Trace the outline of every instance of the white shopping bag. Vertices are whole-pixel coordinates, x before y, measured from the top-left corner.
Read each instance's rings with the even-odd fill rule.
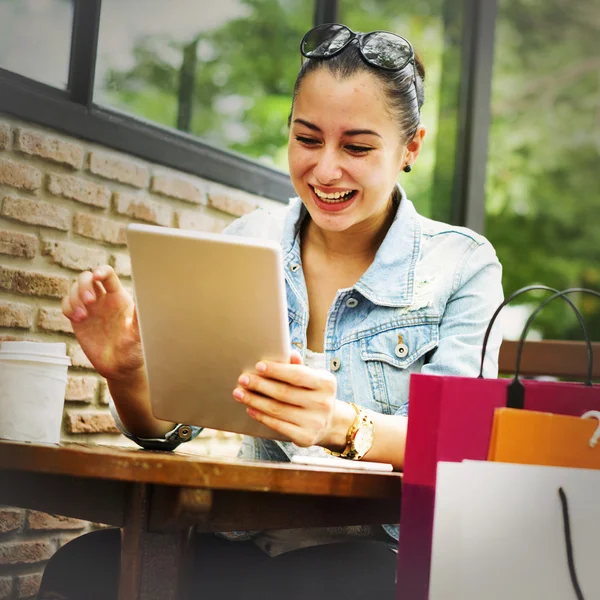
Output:
[[[600,594],[600,471],[596,470],[473,461],[458,463],[439,462],[438,466],[429,600],[599,600]]]

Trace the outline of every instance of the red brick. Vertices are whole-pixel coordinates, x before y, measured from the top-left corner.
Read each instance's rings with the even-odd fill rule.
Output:
[[[51,542],[43,540],[20,540],[6,543],[0,544],[0,566],[33,564],[48,560],[54,554],[54,548]]]
[[[102,405],[108,405],[111,399],[110,391],[106,380],[102,380],[100,390],[99,403]]]
[[[175,222],[177,227],[182,229],[195,230],[209,232],[220,233],[228,225],[228,221],[224,219],[214,217],[199,211],[177,211]]]
[[[61,309],[55,308],[42,308],[39,310],[38,323],[38,328],[45,331],[68,333],[73,333],[73,329],[71,323],[63,314]]]
[[[9,147],[11,139],[10,125],[3,122],[0,126],[0,149],[6,149]]]
[[[0,534],[2,534],[18,530],[21,526],[23,521],[23,513],[20,509],[8,507],[0,507]]]
[[[231,193],[219,192],[208,192],[208,202],[209,206],[226,213],[240,217],[253,211],[257,208],[257,203],[241,194],[232,191]]]
[[[0,600],[9,600],[12,598],[13,582],[12,577],[0,577]]]
[[[40,188],[42,184],[42,172],[35,167],[27,164],[21,163],[8,159],[0,159],[0,184],[4,184],[16,188],[34,191]]]
[[[21,328],[30,328],[33,324],[33,308],[28,305],[20,303],[4,302],[0,301],[0,326],[4,327]]]
[[[4,254],[12,256],[30,259],[35,256],[39,245],[38,239],[36,235],[27,234],[6,230],[0,230],[0,254]]]
[[[46,240],[43,245],[42,253],[51,257],[52,262],[66,268],[79,271],[91,270],[103,264],[106,264],[108,260],[108,255],[106,251],[96,248],[92,248],[69,242]]]
[[[11,341],[40,341],[34,339],[21,336],[7,335],[0,335],[0,342]]]
[[[16,132],[14,149],[20,152],[70,166],[77,169],[81,168],[83,164],[84,150],[82,146],[73,142],[65,141],[53,136],[30,130],[18,128]]]
[[[43,273],[5,268],[0,266],[0,289],[35,296],[55,298],[61,298],[68,293],[69,287],[69,279],[63,276],[49,275]]]
[[[73,533],[65,534],[57,537],[56,540],[59,549],[60,548],[69,542],[87,532],[83,531],[79,531]]]
[[[42,202],[9,196],[6,196],[3,201],[1,213],[2,216],[25,223],[67,231],[70,227],[70,213],[68,209],[64,207],[54,205],[47,202]]]
[[[69,345],[68,350],[68,355],[71,359],[72,367],[77,368],[94,369],[92,364],[87,357],[79,344],[73,344]]]
[[[69,375],[65,395],[65,400],[79,402],[91,402],[95,400],[98,391],[99,381],[95,376],[75,376]]]
[[[109,243],[115,245],[125,245],[126,241],[125,228],[123,224],[104,218],[84,213],[79,213],[74,216],[73,228],[74,232],[84,237]]]
[[[27,525],[30,530],[76,530],[85,528],[87,525],[87,521],[53,514],[46,513],[39,511],[29,511],[27,518]]]
[[[35,573],[31,574],[21,575],[15,579],[15,591],[16,595],[15,598],[19,600],[31,599],[32,600],[36,598],[42,581],[42,573]]]
[[[103,208],[107,208],[110,203],[111,192],[107,186],[97,184],[92,182],[75,176],[54,173],[49,175],[48,180],[48,191],[54,195],[61,196],[89,205]]]
[[[113,155],[97,152],[91,152],[90,157],[89,170],[94,174],[104,178],[133,186],[139,188],[145,188],[148,186],[149,172],[147,168],[143,165],[117,155]]]
[[[152,179],[151,191],[165,196],[190,202],[197,204],[205,203],[205,192],[195,183],[187,179],[181,177],[164,175],[155,175]]]
[[[66,417],[66,428],[68,432],[73,434],[82,433],[120,433],[110,412],[68,410]]]
[[[145,221],[154,224],[166,226],[171,226],[173,211],[171,207],[163,203],[152,200],[144,196],[117,192],[114,196],[114,210],[119,214],[127,216],[133,219]]]
[[[131,277],[131,261],[129,256],[125,254],[114,254],[111,258],[110,263],[113,268],[118,276],[123,277]]]

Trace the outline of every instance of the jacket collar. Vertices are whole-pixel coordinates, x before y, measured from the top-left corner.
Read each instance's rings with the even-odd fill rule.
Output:
[[[421,242],[421,228],[419,216],[413,204],[407,197],[403,189],[398,185],[401,200],[391,226],[378,251],[372,264],[355,285],[354,288],[371,302],[377,305],[392,307],[410,306],[413,296],[415,268],[420,254]],[[292,265],[301,263],[300,254],[300,227],[308,212],[299,198],[294,198],[290,202],[284,225],[281,243],[287,274]]]

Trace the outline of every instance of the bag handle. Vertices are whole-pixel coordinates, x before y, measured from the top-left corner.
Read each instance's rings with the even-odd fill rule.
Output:
[[[526,293],[539,290],[552,292],[555,295],[560,293],[558,289],[544,285],[536,284],[521,288],[510,295],[501,303],[494,313],[486,330],[484,337],[481,356],[480,369],[478,378],[483,378],[483,373],[484,363],[487,346],[493,325],[502,309],[519,296]],[[570,299],[565,296],[561,296],[571,307],[574,311],[584,332],[587,334],[587,330],[582,316],[580,312]],[[591,353],[591,343],[588,343],[588,349]]]
[[[545,307],[548,304],[559,297],[565,299],[568,294],[577,293],[586,293],[600,298],[600,292],[586,288],[571,288],[557,292],[548,298],[534,310],[527,320],[521,334],[517,351],[515,374],[513,380],[508,388],[508,399],[507,406],[510,408],[524,408],[524,387],[519,377],[520,365],[525,338],[533,322],[537,316]],[[587,378],[585,382],[585,386],[592,386],[593,366],[593,352],[591,343],[588,332],[580,312],[576,308],[575,310],[582,327],[588,352],[588,357]]]

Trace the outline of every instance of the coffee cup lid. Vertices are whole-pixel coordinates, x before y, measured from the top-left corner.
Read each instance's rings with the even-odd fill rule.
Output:
[[[69,365],[71,364],[70,358],[66,354],[66,343],[53,343],[30,341],[5,341],[0,343],[0,359],[11,360],[29,360],[41,362],[54,362]]]

